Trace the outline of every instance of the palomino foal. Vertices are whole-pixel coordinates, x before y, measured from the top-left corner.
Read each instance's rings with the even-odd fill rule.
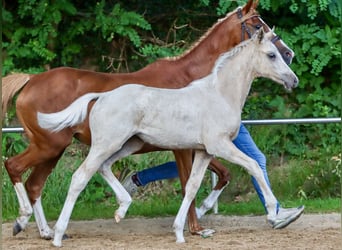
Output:
[[[93,100],[97,100],[90,113],[89,119],[92,141],[89,154],[73,176],[70,187],[63,209],[55,226],[55,234],[53,242],[55,246],[62,246],[62,237],[65,231],[77,198],[95,172],[107,170],[116,161],[139,150],[146,142],[161,148],[174,149],[195,149],[195,155],[190,177],[186,185],[184,199],[174,222],[174,226],[177,242],[185,242],[183,231],[187,212],[191,203],[194,198],[202,180],[206,169],[213,156],[218,156],[243,167],[258,181],[265,198],[268,213],[267,218],[271,223],[275,221],[276,211],[276,200],[272,192],[266,183],[261,170],[256,162],[237,149],[232,142],[237,134],[241,120],[241,112],[253,80],[257,77],[266,77],[284,85],[288,90],[298,85],[298,78],[282,59],[277,49],[271,41],[271,31],[265,35],[262,28],[249,40],[242,43],[220,57],[216,62],[211,74],[199,80],[194,81],[187,87],[175,90],[154,88],[134,84],[123,86],[113,91],[102,93],[92,93],[85,95],[74,102],[66,109],[56,113],[46,114],[38,113],[38,121],[41,127],[57,132],[69,126],[73,126],[83,121],[87,115],[88,103]],[[120,206],[115,213],[115,218],[118,223],[124,216],[131,202],[131,197],[116,179],[112,186],[115,191]]]
[[[191,82],[210,74],[215,62],[219,55],[227,51],[249,37],[262,26],[266,31],[270,30],[268,26],[257,12],[258,0],[249,0],[246,4],[230,12],[216,23],[188,50],[181,55],[171,58],[160,59],[135,72],[120,74],[110,74],[63,67],[57,68],[38,74],[13,74],[2,79],[2,99],[3,113],[5,113],[8,102],[19,92],[16,102],[16,110],[17,116],[24,129],[30,143],[26,150],[15,156],[8,158],[5,162],[5,166],[17,194],[19,205],[19,214],[13,226],[13,236],[25,229],[33,212],[41,238],[51,239],[55,233],[48,224],[43,210],[41,194],[46,180],[68,145],[72,143],[72,137],[77,138],[80,142],[90,145],[91,137],[88,120],[75,126],[53,133],[40,127],[37,122],[37,112],[54,113],[66,107],[79,97],[87,93],[109,91],[125,84],[135,83],[153,87],[173,89],[186,86]],[[229,181],[229,172],[221,162],[214,158],[208,168],[218,174],[218,182],[200,210],[202,215],[206,211]],[[192,162],[192,149],[180,150],[173,150],[178,169],[179,177],[183,191],[191,170]],[[189,208],[188,224],[190,233],[202,235],[213,231],[204,229],[197,220],[195,209],[195,202]],[[293,51],[275,34],[273,34],[273,42],[277,47],[286,62],[290,64],[294,55]],[[110,185],[114,177],[112,171],[103,171],[99,173]],[[136,153],[144,153],[163,149],[147,144]],[[29,168],[32,169],[24,185],[22,176]]]

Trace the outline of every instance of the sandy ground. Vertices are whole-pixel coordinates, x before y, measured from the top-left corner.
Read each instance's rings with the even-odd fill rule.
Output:
[[[247,216],[239,217],[235,216],[207,215],[201,221],[202,225],[216,230],[215,234],[209,238],[191,235],[185,230],[186,243],[182,244],[175,243],[175,236],[172,229],[174,217],[148,219],[144,218],[129,218],[122,220],[118,225],[112,220],[70,221],[67,233],[71,238],[63,241],[63,249],[67,250],[72,249],[173,249],[277,249],[308,249],[313,250],[342,249],[341,215],[337,213],[331,214],[305,214],[285,229],[277,230],[271,229],[267,224],[264,216]],[[2,250],[13,249],[57,249],[51,246],[51,241],[40,239],[35,223],[30,223],[26,230],[13,238],[12,234],[12,223],[2,224]]]

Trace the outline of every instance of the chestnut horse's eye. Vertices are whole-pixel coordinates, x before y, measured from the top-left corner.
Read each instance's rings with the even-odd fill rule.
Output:
[[[260,30],[258,29],[262,28],[262,24],[257,24],[256,26],[255,24],[255,29]]]

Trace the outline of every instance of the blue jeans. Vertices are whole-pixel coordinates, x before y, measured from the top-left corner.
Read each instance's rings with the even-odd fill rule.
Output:
[[[270,184],[266,168],[266,157],[259,149],[256,145],[245,126],[241,123],[239,132],[237,137],[233,142],[236,147],[244,153],[256,161],[262,170],[266,181],[270,188]],[[154,181],[173,178],[178,177],[178,172],[176,162],[169,162],[164,164],[141,171],[137,173],[137,177],[141,185],[145,185],[149,183]],[[254,177],[252,177],[252,182],[262,204],[267,212],[265,204],[265,200],[260,188],[260,187]],[[280,206],[278,201],[277,208]]]

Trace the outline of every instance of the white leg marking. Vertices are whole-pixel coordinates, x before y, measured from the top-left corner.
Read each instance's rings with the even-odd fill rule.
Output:
[[[22,182],[19,182],[14,185],[14,188],[18,199],[19,205],[19,213],[20,217],[17,218],[16,221],[21,227],[23,230],[26,227],[29,220],[31,216],[33,211],[25,188]]]
[[[202,203],[200,207],[201,208],[196,208],[196,210],[197,218],[200,219],[206,212],[212,208],[220,195],[224,189],[224,186],[222,189],[218,190],[213,190],[208,196]]]
[[[52,239],[54,235],[54,231],[50,228],[48,224],[43,210],[41,201],[41,197],[39,197],[36,201],[33,206],[34,218],[35,216],[36,223],[38,227],[41,238],[46,239]]]

